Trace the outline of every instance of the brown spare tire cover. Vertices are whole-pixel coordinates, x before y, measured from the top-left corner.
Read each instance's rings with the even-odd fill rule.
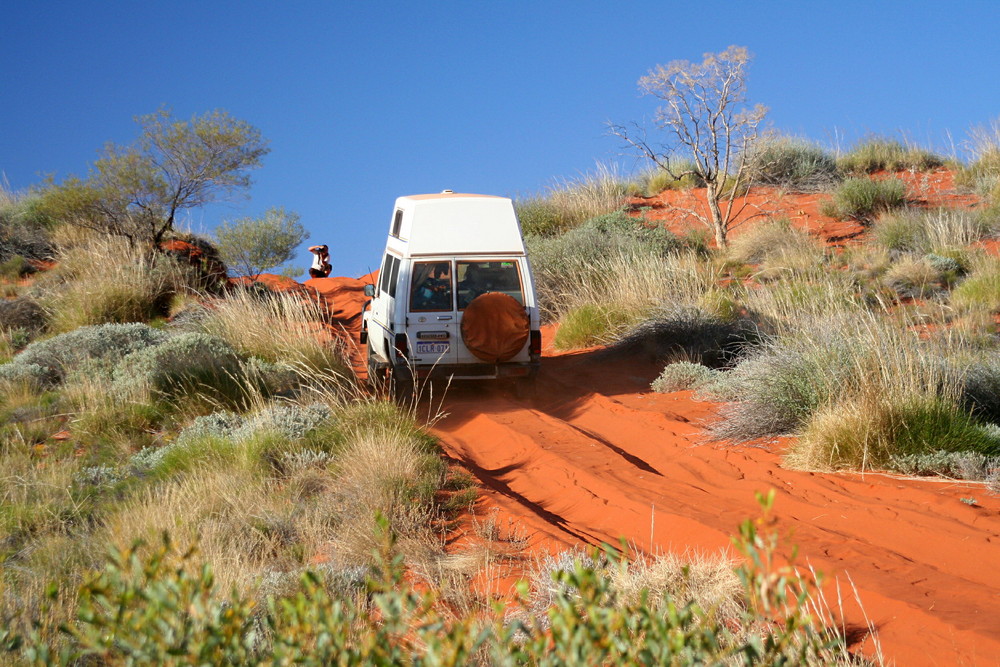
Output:
[[[530,319],[525,309],[515,298],[500,292],[490,292],[479,296],[472,300],[465,309],[461,325],[462,339],[468,350],[481,360],[491,363],[499,363],[509,360],[522,350],[530,335]]]

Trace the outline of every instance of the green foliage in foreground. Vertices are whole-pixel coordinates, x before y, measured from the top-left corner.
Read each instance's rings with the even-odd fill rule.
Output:
[[[553,600],[546,610],[532,615],[526,604],[526,586],[521,585],[515,613],[505,615],[499,606],[491,613],[453,615],[442,608],[436,591],[416,592],[405,581],[401,558],[390,558],[395,540],[382,519],[381,564],[372,570],[361,595],[345,595],[314,571],[303,574],[296,591],[267,599],[262,608],[234,591],[226,594],[217,590],[210,566],[195,567],[192,549],[179,555],[167,539],[146,557],[138,546],[112,554],[105,568],[81,586],[78,621],[63,628],[73,641],[57,654],[35,636],[0,635],[0,647],[38,664],[73,664],[92,660],[114,664],[412,664],[449,665],[479,663],[503,665],[632,664],[718,664],[727,660],[746,665],[851,663],[840,637],[824,628],[816,615],[817,581],[774,563],[778,537],[761,532],[765,519],[744,521],[734,542],[747,559],[737,570],[747,605],[742,619],[725,619],[693,602],[675,603],[668,595],[656,602],[643,593],[636,602],[619,598],[607,575],[582,561],[553,575]],[[625,562],[609,547],[604,555],[613,568]],[[774,492],[759,498],[766,514],[773,504]]]

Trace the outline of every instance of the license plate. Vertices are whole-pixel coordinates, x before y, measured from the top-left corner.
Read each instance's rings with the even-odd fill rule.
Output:
[[[447,342],[416,342],[416,353],[419,355],[440,355],[448,352],[451,344]]]

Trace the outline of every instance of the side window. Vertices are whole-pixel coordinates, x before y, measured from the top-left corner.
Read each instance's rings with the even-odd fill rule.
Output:
[[[451,265],[450,261],[440,261],[436,262],[422,262],[414,263],[411,283],[410,304],[410,311],[449,311],[453,309]]]
[[[400,263],[400,259],[392,255],[387,254],[385,260],[380,276],[379,288],[382,293],[386,293],[391,297],[395,297],[396,289],[396,283]]]
[[[395,298],[396,294],[396,288],[400,264],[401,264],[401,260],[395,257],[391,257],[391,266],[388,291],[389,296]]]
[[[390,231],[391,235],[398,238],[400,235],[402,222],[403,212],[400,208],[395,211],[391,232]]]
[[[380,292],[384,293],[388,291],[387,287],[389,284],[393,257],[387,253],[385,256],[379,276],[379,288]]]
[[[488,292],[502,292],[516,299],[520,304],[524,304],[523,292],[517,262],[508,260],[500,261],[458,261],[456,270],[457,278],[458,309],[463,310],[475,297]]]

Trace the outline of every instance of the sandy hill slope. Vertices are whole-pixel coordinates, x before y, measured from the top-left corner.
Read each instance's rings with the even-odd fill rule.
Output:
[[[552,328],[544,331],[546,345],[536,398],[520,401],[502,387],[455,383],[441,407],[447,415],[433,428],[448,458],[470,471],[483,487],[476,513],[499,512],[504,521],[526,536],[533,549],[553,551],[573,545],[618,544],[622,538],[640,552],[730,551],[730,539],[743,519],[759,515],[754,493],[776,490],[777,529],[799,547],[805,562],[826,574],[831,605],[837,608],[839,587],[848,635],[863,652],[875,650],[866,625],[873,624],[886,658],[896,665],[1000,665],[1000,571],[995,567],[1000,541],[1000,499],[978,483],[872,474],[822,474],[784,469],[780,460],[780,439],[751,447],[707,442],[704,426],[719,406],[694,400],[689,392],[654,394],[648,387],[661,368],[642,358],[614,355],[600,349],[559,355],[550,346]],[[748,210],[767,208],[769,215],[782,215],[832,244],[850,243],[866,231],[860,224],[820,216],[818,208],[825,195],[761,192]],[[954,192],[950,172],[940,170],[927,174],[898,174],[908,183],[910,198],[922,205],[976,206],[976,199]],[[357,296],[368,277],[359,281],[341,278],[307,281],[334,301],[336,319],[354,333],[364,299]],[[699,197],[699,192],[671,192],[632,203],[648,217],[678,230],[692,222],[677,211],[684,197]],[[851,587],[855,587],[865,609],[859,609]]]

